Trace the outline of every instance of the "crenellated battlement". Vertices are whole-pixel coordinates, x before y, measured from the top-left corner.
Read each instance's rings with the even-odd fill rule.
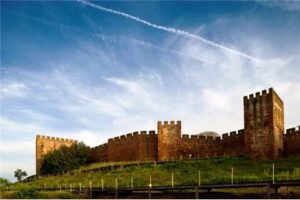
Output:
[[[286,134],[284,134],[284,150],[285,155],[300,155],[300,126],[296,127],[290,128],[286,130]]]
[[[263,97],[269,96],[273,94],[274,93],[276,94],[273,88],[269,88],[267,92],[267,90],[263,90],[262,92],[256,92],[255,94],[251,94],[247,96],[242,97],[244,98],[244,101],[249,101]]]
[[[159,121],[157,122],[158,126],[168,126],[172,125],[181,126],[181,121],[177,121],[175,124],[175,121],[165,121],[161,122],[163,121]]]
[[[181,137],[181,139],[188,140],[192,140],[198,142],[201,140],[202,141],[221,141],[221,138],[220,137],[206,136],[196,135],[182,134]]]
[[[157,137],[157,135],[154,130],[149,130],[151,131],[136,131],[132,133],[129,133],[125,135],[117,136],[113,138],[108,139],[108,142],[112,142],[116,141],[118,142],[123,141],[125,140],[134,138],[144,136],[149,137],[149,136],[153,137],[151,136]]]
[[[232,132],[222,134],[222,139],[228,140],[232,138],[243,137],[244,135],[244,129],[241,129],[237,131],[230,131]]]
[[[294,135],[300,135],[300,126],[296,127],[294,127],[292,128],[286,129],[286,132],[285,137],[288,137]]]
[[[36,138],[36,140],[51,141],[66,142],[75,143],[79,142],[78,141],[74,139],[70,139],[57,137],[47,136],[41,135],[37,135]]]
[[[91,150],[95,150],[99,149],[106,148],[108,144],[106,143],[99,145],[91,148]]]

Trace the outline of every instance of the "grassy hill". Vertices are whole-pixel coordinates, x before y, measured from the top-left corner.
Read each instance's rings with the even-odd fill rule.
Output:
[[[231,183],[231,170],[233,167],[234,173],[234,183],[248,182],[267,181],[272,180],[272,164],[275,163],[275,174],[276,180],[300,180],[300,156],[296,157],[283,158],[275,161],[270,160],[258,161],[242,157],[229,157],[210,159],[176,161],[160,164],[148,163],[142,164],[139,166],[130,166],[112,171],[109,168],[104,171],[81,173],[83,170],[96,168],[102,165],[111,165],[117,163],[98,163],[83,167],[79,170],[74,171],[74,174],[67,174],[60,176],[47,176],[26,184],[44,187],[45,183],[49,187],[54,187],[59,185],[67,187],[72,183],[77,185],[80,181],[82,185],[88,185],[91,180],[96,187],[100,184],[102,179],[103,179],[105,187],[115,187],[115,180],[117,177],[119,187],[125,187],[130,186],[131,178],[133,179],[134,186],[147,186],[149,183],[150,174],[152,179],[152,185],[156,186],[167,185],[171,185],[171,175],[173,172],[174,181],[174,185],[185,185],[198,184],[198,175],[199,169],[201,174],[201,183],[204,184],[227,183]]]
[[[111,171],[110,168],[100,171],[92,171],[83,173],[83,171],[99,168],[101,166],[117,164],[119,163],[98,163],[87,166],[84,166],[80,169],[73,172],[73,174],[66,174],[59,176],[45,176],[31,182],[14,184],[14,187],[22,187],[25,185],[31,187],[64,187],[69,188],[71,183],[76,188],[80,184],[84,187],[88,187],[91,180],[93,187],[101,187],[102,179],[104,183],[104,187],[115,187],[115,180],[118,179],[118,187],[130,187],[132,179],[134,187],[149,186],[150,174],[153,186],[171,185],[171,177],[173,172],[174,185],[194,185],[198,184],[198,174],[200,169],[201,177],[201,184],[214,184],[231,183],[231,170],[233,170],[234,183],[268,181],[272,181],[272,165],[275,164],[275,180],[300,180],[300,156],[294,156],[296,157],[282,158],[275,161],[269,160],[258,161],[243,157],[231,157],[175,161],[161,164],[147,163],[137,166],[129,166]]]

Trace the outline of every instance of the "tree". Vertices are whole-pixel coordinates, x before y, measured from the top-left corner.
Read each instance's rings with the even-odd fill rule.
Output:
[[[87,146],[82,142],[78,143],[76,143],[69,147],[65,146],[62,146],[62,147],[47,154],[43,156],[42,161],[41,170],[41,174],[61,174],[68,171],[79,168],[82,164],[83,165],[87,164],[91,162],[90,152],[90,148]]]
[[[21,169],[18,169],[14,172],[14,176],[18,179],[16,180],[21,181],[23,176],[27,176],[27,175],[26,171],[22,171]]]
[[[4,178],[1,178],[0,176],[0,187],[6,186],[6,185],[10,184],[9,180],[8,180]]]

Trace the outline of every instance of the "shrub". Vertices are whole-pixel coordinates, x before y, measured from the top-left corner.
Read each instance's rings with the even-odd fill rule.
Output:
[[[39,198],[38,193],[35,187],[32,187],[25,185],[21,187],[17,189],[17,190],[12,196],[12,198],[21,199],[34,199]]]
[[[49,153],[45,155],[42,159],[41,173],[45,175],[46,174],[61,174],[68,171],[75,169],[78,169],[81,165],[85,165],[91,162],[90,153],[90,148],[85,145],[85,144],[81,142],[82,143],[76,143],[69,147],[63,146],[59,149]]]

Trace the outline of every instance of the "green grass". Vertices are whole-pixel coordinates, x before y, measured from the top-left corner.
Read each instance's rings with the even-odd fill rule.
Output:
[[[26,185],[22,184],[24,185],[18,187],[15,191],[1,191],[0,194],[0,198],[3,199],[71,199],[78,198],[78,195],[72,193],[68,191],[39,191],[33,186]]]
[[[25,185],[33,187],[58,187],[60,186],[69,188],[71,183],[76,187],[78,187],[80,182],[83,187],[88,187],[91,180],[93,186],[101,187],[101,180],[104,180],[104,187],[115,187],[115,180],[117,177],[118,183],[118,187],[130,187],[131,183],[131,178],[133,178],[133,183],[135,187],[139,186],[140,187],[149,185],[149,178],[151,174],[152,186],[166,186],[171,185],[171,175],[173,172],[174,180],[174,185],[193,185],[198,184],[198,171],[201,170],[201,184],[218,184],[231,183],[231,169],[233,166],[234,172],[234,183],[239,183],[265,181],[272,181],[272,164],[275,163],[275,178],[277,181],[282,180],[300,180],[300,156],[279,159],[275,161],[269,160],[259,161],[241,157],[229,157],[210,159],[177,161],[154,165],[153,163],[149,163],[138,166],[131,166],[113,171],[108,170],[95,172],[80,173],[80,170],[76,170],[73,175],[66,174],[61,176],[46,176],[32,182],[15,184],[11,187],[21,188]],[[92,169],[101,166],[110,165],[114,163],[97,163],[91,165],[82,167],[81,170]]]

